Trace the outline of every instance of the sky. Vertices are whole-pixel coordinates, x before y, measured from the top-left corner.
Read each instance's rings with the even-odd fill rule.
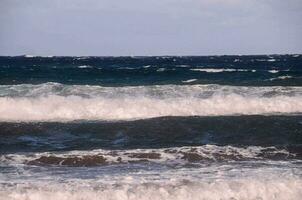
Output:
[[[249,54],[269,54],[302,53],[302,0],[25,0],[0,0],[0,55],[19,55],[28,54],[32,55],[81,56],[141,56],[164,55],[208,55]]]

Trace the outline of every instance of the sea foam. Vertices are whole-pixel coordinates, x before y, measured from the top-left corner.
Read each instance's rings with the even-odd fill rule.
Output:
[[[48,200],[98,200],[163,200],[182,200],[186,199],[197,200],[209,200],[226,199],[224,200],[237,199],[253,200],[257,199],[268,200],[274,199],[283,200],[300,200],[302,193],[301,189],[302,185],[301,179],[293,177],[287,178],[281,178],[277,176],[273,179],[266,180],[260,177],[251,178],[223,179],[218,179],[214,181],[192,182],[184,180],[183,181],[174,179],[166,180],[166,184],[149,183],[135,184],[131,176],[123,178],[125,183],[121,183],[113,185],[93,186],[86,184],[82,186],[80,183],[62,184],[48,184],[42,183],[38,188],[31,185],[27,186],[22,186],[6,191],[0,191],[0,200],[35,200],[39,199]]]
[[[214,68],[197,68],[195,69],[189,69],[192,71],[197,71],[210,73],[214,73],[229,72],[247,72],[250,70],[244,69],[240,69],[224,68],[216,68],[218,69]]]
[[[171,85],[155,86],[121,87],[113,88],[94,86],[69,86],[58,84],[44,84],[37,85],[1,86],[2,93],[0,95],[0,121],[61,121],[84,120],[127,120],[149,118],[164,116],[206,116],[229,115],[239,115],[270,114],[274,113],[281,114],[298,113],[302,112],[302,88],[296,87],[243,87],[211,85],[175,86]]]

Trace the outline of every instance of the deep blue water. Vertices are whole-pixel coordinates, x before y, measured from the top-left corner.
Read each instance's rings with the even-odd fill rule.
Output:
[[[149,85],[168,84],[188,84],[183,81],[197,79],[189,84],[208,84],[249,85],[263,86],[282,85],[300,86],[302,83],[302,56],[296,55],[277,55],[263,56],[223,56],[181,57],[49,57],[0,57],[1,74],[0,81],[1,84],[39,84],[47,82],[55,82],[65,84],[83,84],[109,86]],[[214,71],[218,69],[223,70],[219,73]]]

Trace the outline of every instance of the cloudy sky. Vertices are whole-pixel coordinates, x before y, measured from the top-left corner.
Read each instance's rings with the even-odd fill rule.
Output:
[[[25,0],[0,0],[0,55],[18,55],[23,54],[46,55],[93,55],[97,56],[142,55],[196,55],[231,54],[258,54],[281,53],[302,53],[302,0]]]

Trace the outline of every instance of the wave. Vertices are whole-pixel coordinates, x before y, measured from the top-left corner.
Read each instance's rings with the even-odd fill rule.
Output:
[[[273,58],[266,60],[269,62],[275,62],[277,60]]]
[[[0,86],[0,121],[61,121],[84,120],[128,120],[166,116],[202,116],[235,115],[243,114],[247,115],[280,113],[278,114],[302,113],[302,88],[298,87],[242,87],[211,85],[204,85],[180,86],[174,85],[152,86],[124,87],[108,87],[71,85],[71,86],[52,83],[37,85],[16,85]]]
[[[214,73],[229,72],[250,72],[248,71],[256,72],[253,70],[244,69],[240,69],[224,68],[220,68],[222,69],[216,68],[196,68],[194,69],[189,69],[192,71],[198,71],[210,73]]]
[[[29,55],[24,55],[25,58],[29,58],[38,57],[35,55],[31,55],[27,54]]]
[[[82,65],[78,66],[78,68],[83,69],[88,68],[92,68],[92,66],[86,65]]]
[[[267,72],[272,73],[279,73],[279,70],[270,70]]]
[[[49,199],[53,200],[58,199],[134,199],[210,199],[261,199],[265,200],[274,199],[300,199],[302,183],[300,166],[298,162],[276,161],[269,161],[265,158],[264,162],[255,159],[259,154],[261,159],[262,153],[287,155],[286,151],[273,148],[254,147],[244,148],[237,148],[229,146],[222,147],[211,145],[206,146],[157,149],[140,149],[128,151],[114,151],[104,150],[61,152],[62,153],[49,152],[37,154],[17,154],[1,156],[1,167],[6,170],[11,169],[10,173],[2,174],[4,182],[0,182],[0,197],[10,200],[29,199]],[[212,158],[221,159],[225,158],[226,162],[218,163],[212,160],[215,163],[196,164]],[[233,157],[243,157],[242,162],[232,162]],[[196,153],[199,157],[190,155],[193,160],[188,159],[187,153]],[[104,164],[104,159],[108,160],[113,165]],[[243,161],[252,158],[250,162]],[[177,166],[180,162],[183,166]]]
[[[23,57],[28,58],[37,58],[35,57],[44,58],[52,58],[55,56],[51,55],[44,55],[46,56],[38,55],[34,55],[26,54],[28,55],[23,55]]]
[[[301,150],[296,152],[290,152],[285,149],[279,149],[275,147],[262,147],[256,146],[242,147],[226,146],[204,145],[202,146],[191,146],[167,148],[151,149],[116,150],[97,149],[89,151],[73,151],[57,153],[48,152],[38,153],[16,154],[10,154],[2,155],[0,158],[1,163],[4,163],[12,165],[20,164],[44,166],[59,166],[82,167],[88,167],[102,165],[129,163],[150,162],[167,165],[185,165],[188,163],[196,163],[230,161],[249,161],[301,159]]]
[[[273,62],[277,61],[277,60],[269,56],[267,57],[270,59],[263,58],[259,59],[255,59],[256,61],[267,62]]]
[[[166,68],[159,68],[155,71],[159,72],[163,72],[167,70]]]
[[[290,79],[294,77],[286,75],[284,76],[279,76],[275,78],[272,78],[270,79],[271,81],[278,80]]]
[[[189,83],[197,81],[197,79],[191,79],[182,81],[184,83]]]
[[[227,68],[194,68],[189,70],[193,71],[197,71],[210,73],[214,73],[231,72],[255,72],[259,71],[272,73],[273,74],[281,72],[284,72],[293,71],[289,69],[283,70],[278,70],[274,69],[270,70],[264,70],[248,69],[243,69]]]

